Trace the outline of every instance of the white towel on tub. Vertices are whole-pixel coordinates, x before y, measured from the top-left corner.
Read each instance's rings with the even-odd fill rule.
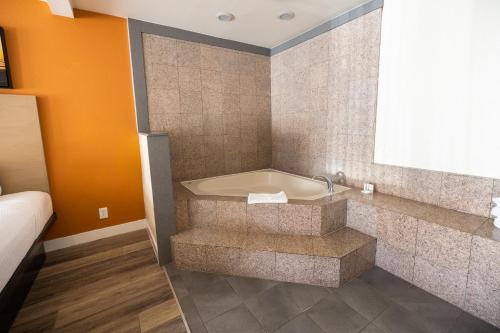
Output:
[[[270,203],[287,203],[288,199],[286,193],[282,191],[278,193],[249,193],[248,196],[248,204]]]

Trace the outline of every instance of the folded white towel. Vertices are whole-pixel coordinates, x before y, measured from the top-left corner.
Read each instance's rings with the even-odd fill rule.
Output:
[[[282,191],[278,193],[249,193],[248,198],[248,204],[269,203],[287,203],[288,199],[285,193],[285,192]]]

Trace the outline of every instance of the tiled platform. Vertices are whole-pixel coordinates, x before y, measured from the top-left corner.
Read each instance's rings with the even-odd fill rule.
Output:
[[[500,332],[500,330],[483,321],[379,268],[374,268],[338,289],[257,279],[176,270],[173,266],[169,265],[167,270],[187,321],[192,333],[256,333],[260,332],[275,333],[325,333],[330,332],[397,333],[414,332],[479,333]]]
[[[494,228],[490,219],[403,198],[377,193],[373,195],[363,195],[356,189],[309,202],[293,200],[289,203],[300,205],[302,210],[306,210],[309,204],[312,212],[318,207],[336,207],[341,209],[334,210],[325,209],[321,220],[311,218],[311,230],[326,230],[344,225],[377,239],[377,245],[375,265],[382,268],[431,293],[495,325],[500,327],[500,260],[500,232]],[[244,198],[207,196],[202,198],[176,186],[176,200],[178,231],[182,231],[190,228],[190,212],[188,202],[194,200],[216,201],[220,200],[235,201],[235,205],[245,206]],[[276,204],[274,223],[275,228],[272,233],[299,233],[290,227],[304,225],[298,222],[286,223],[285,219],[280,219],[279,208]],[[249,215],[247,209],[246,216],[241,212],[239,222],[239,231],[253,230],[252,210]],[[224,222],[224,214],[216,214],[211,217],[216,223],[215,228],[227,228],[230,224]]]
[[[180,233],[172,237],[172,243],[176,266],[181,269],[270,279],[280,281],[305,283],[330,287],[337,287],[373,267],[375,260],[376,240],[372,237],[350,228],[344,228],[321,237],[317,236],[308,236],[255,233],[245,233],[222,230],[195,228]]]

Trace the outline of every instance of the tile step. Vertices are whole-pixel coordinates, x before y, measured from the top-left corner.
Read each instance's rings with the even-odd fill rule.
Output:
[[[270,279],[273,280],[321,285],[331,287],[337,287],[357,276],[374,265],[376,246],[376,239],[353,229],[345,227],[337,231],[321,236],[284,235],[260,233],[248,233],[207,229],[191,229],[172,236],[172,245],[176,266],[181,269]]]

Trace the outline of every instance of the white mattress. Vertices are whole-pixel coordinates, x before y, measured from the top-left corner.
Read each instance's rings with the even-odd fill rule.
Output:
[[[0,290],[2,290],[30,248],[33,243],[40,234],[53,212],[52,203],[48,193],[31,191],[0,196]]]

